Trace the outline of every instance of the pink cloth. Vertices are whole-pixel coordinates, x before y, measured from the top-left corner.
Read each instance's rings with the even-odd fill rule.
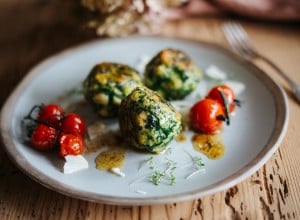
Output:
[[[190,0],[188,4],[179,8],[164,11],[163,14],[164,17],[170,19],[178,19],[185,16],[191,16],[206,15],[226,13],[232,13],[247,17],[259,19],[272,20],[300,20],[300,0]]]

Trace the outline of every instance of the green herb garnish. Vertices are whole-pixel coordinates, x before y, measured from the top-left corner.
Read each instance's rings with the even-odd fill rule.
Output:
[[[189,152],[185,151],[184,151],[190,158],[194,166],[198,169],[203,168],[205,165],[202,160],[202,157],[201,156],[195,157],[192,156]]]
[[[151,174],[150,178],[150,182],[151,182],[156,185],[159,185],[161,183],[162,179],[165,175],[165,173],[158,170],[156,170]]]
[[[153,163],[153,156],[150,157],[141,163],[141,164],[139,168],[139,170],[143,167],[148,164],[152,165]]]
[[[162,170],[158,169],[153,163],[150,167],[153,171],[150,175],[149,180],[151,182],[155,185],[159,185],[162,181],[164,181],[171,185],[174,185],[176,182],[176,176],[174,175],[174,171],[177,167],[177,163],[173,161],[168,158],[164,158],[166,159],[166,164],[165,162],[166,168]]]
[[[69,97],[79,94],[83,94],[83,90],[84,89],[75,87],[73,88],[72,88],[66,91],[66,96]]]

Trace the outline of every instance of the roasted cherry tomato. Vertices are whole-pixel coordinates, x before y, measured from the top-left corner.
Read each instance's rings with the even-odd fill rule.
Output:
[[[209,91],[206,97],[209,98],[216,100],[222,104],[223,105],[225,104],[222,97],[221,93],[222,91],[226,99],[228,107],[229,107],[229,112],[233,112],[235,109],[237,103],[236,102],[234,91],[228,86],[223,84],[214,87]]]
[[[49,124],[54,126],[58,126],[58,124],[63,117],[64,116],[64,112],[62,108],[59,106],[55,104],[48,104],[41,108],[38,115],[38,120],[42,122],[49,123]]]
[[[205,98],[196,103],[191,109],[190,112],[190,119],[191,125],[195,130],[200,131],[207,134],[216,133],[221,128],[222,124],[225,119],[225,114],[223,106],[217,101],[212,99],[206,98]]]
[[[75,113],[71,113],[67,115],[66,115],[62,122],[61,128],[63,132],[67,133],[78,134],[82,136],[84,136],[84,135],[86,131],[86,125],[84,121],[81,117],[81,116]]]
[[[82,136],[68,133],[61,133],[61,134],[58,141],[59,143],[59,148],[60,146],[59,152],[60,156],[65,157],[63,156],[70,155],[77,155],[82,153],[84,148],[84,142]]]
[[[57,133],[56,129],[55,129],[52,127],[42,124],[38,124],[33,131],[31,135],[30,142],[31,146],[34,148],[38,150],[45,151],[49,151],[53,149],[55,145],[55,141]]]

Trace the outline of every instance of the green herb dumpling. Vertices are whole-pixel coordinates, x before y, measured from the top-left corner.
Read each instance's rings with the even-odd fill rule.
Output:
[[[119,115],[119,123],[121,132],[128,142],[134,147],[146,150],[153,153],[161,153],[167,146],[181,131],[181,116],[175,109],[175,108],[156,92],[144,87],[138,87],[132,91],[132,93],[122,100]]]
[[[182,99],[193,91],[197,86],[202,76],[200,69],[196,66],[188,55],[183,52],[179,50],[171,49],[164,49],[155,56],[152,59],[147,65],[145,71],[145,85],[153,90],[159,92],[162,96],[168,100],[175,100]]]
[[[83,92],[87,100],[94,108],[99,116],[104,117],[112,117],[117,116],[119,109],[120,104],[123,98],[130,94],[137,86],[142,86],[142,81],[137,71],[126,65],[117,63],[103,62],[95,65],[86,78],[83,83]]]

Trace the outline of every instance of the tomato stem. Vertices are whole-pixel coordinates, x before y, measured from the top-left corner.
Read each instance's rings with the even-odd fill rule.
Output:
[[[220,92],[222,99],[225,110],[225,121],[227,125],[230,125],[230,119],[229,108],[229,104],[227,99],[225,95],[223,90],[220,88],[217,90]]]
[[[59,115],[53,115],[47,120],[42,120],[42,121],[35,118],[33,115],[37,110],[39,111],[46,105],[42,104],[39,104],[41,105],[34,105],[27,115],[25,116],[23,120],[22,120],[26,127],[27,131],[27,135],[28,137],[30,136],[32,131],[37,124],[43,124],[47,126],[51,127],[57,130],[58,131],[57,134],[58,134],[61,132],[60,129],[55,126],[51,123],[50,124],[50,119],[53,117],[60,117],[60,120],[64,119]],[[32,122],[32,124],[25,123],[25,120],[28,120]],[[57,139],[58,137],[54,138]]]
[[[32,120],[36,122],[38,121],[32,117],[32,115],[36,109],[37,109],[41,110],[44,105],[45,104],[40,104],[42,105],[34,105],[29,112],[27,116],[24,117],[24,119],[27,119]]]
[[[51,117],[50,117],[46,120],[39,120],[37,119],[33,116],[32,116],[37,109],[40,111],[45,105],[43,104],[39,105],[34,105],[30,111],[29,111],[28,115],[24,117],[24,120],[30,120],[38,124],[44,124],[50,127],[52,127],[56,129],[58,129],[50,123],[51,119],[56,117],[60,119],[58,120],[62,120],[64,118],[61,115],[57,114],[51,115]]]
[[[236,106],[241,107],[241,101],[237,99],[234,99],[233,101]]]
[[[226,117],[223,115],[218,115],[217,118],[217,120],[226,121]]]

